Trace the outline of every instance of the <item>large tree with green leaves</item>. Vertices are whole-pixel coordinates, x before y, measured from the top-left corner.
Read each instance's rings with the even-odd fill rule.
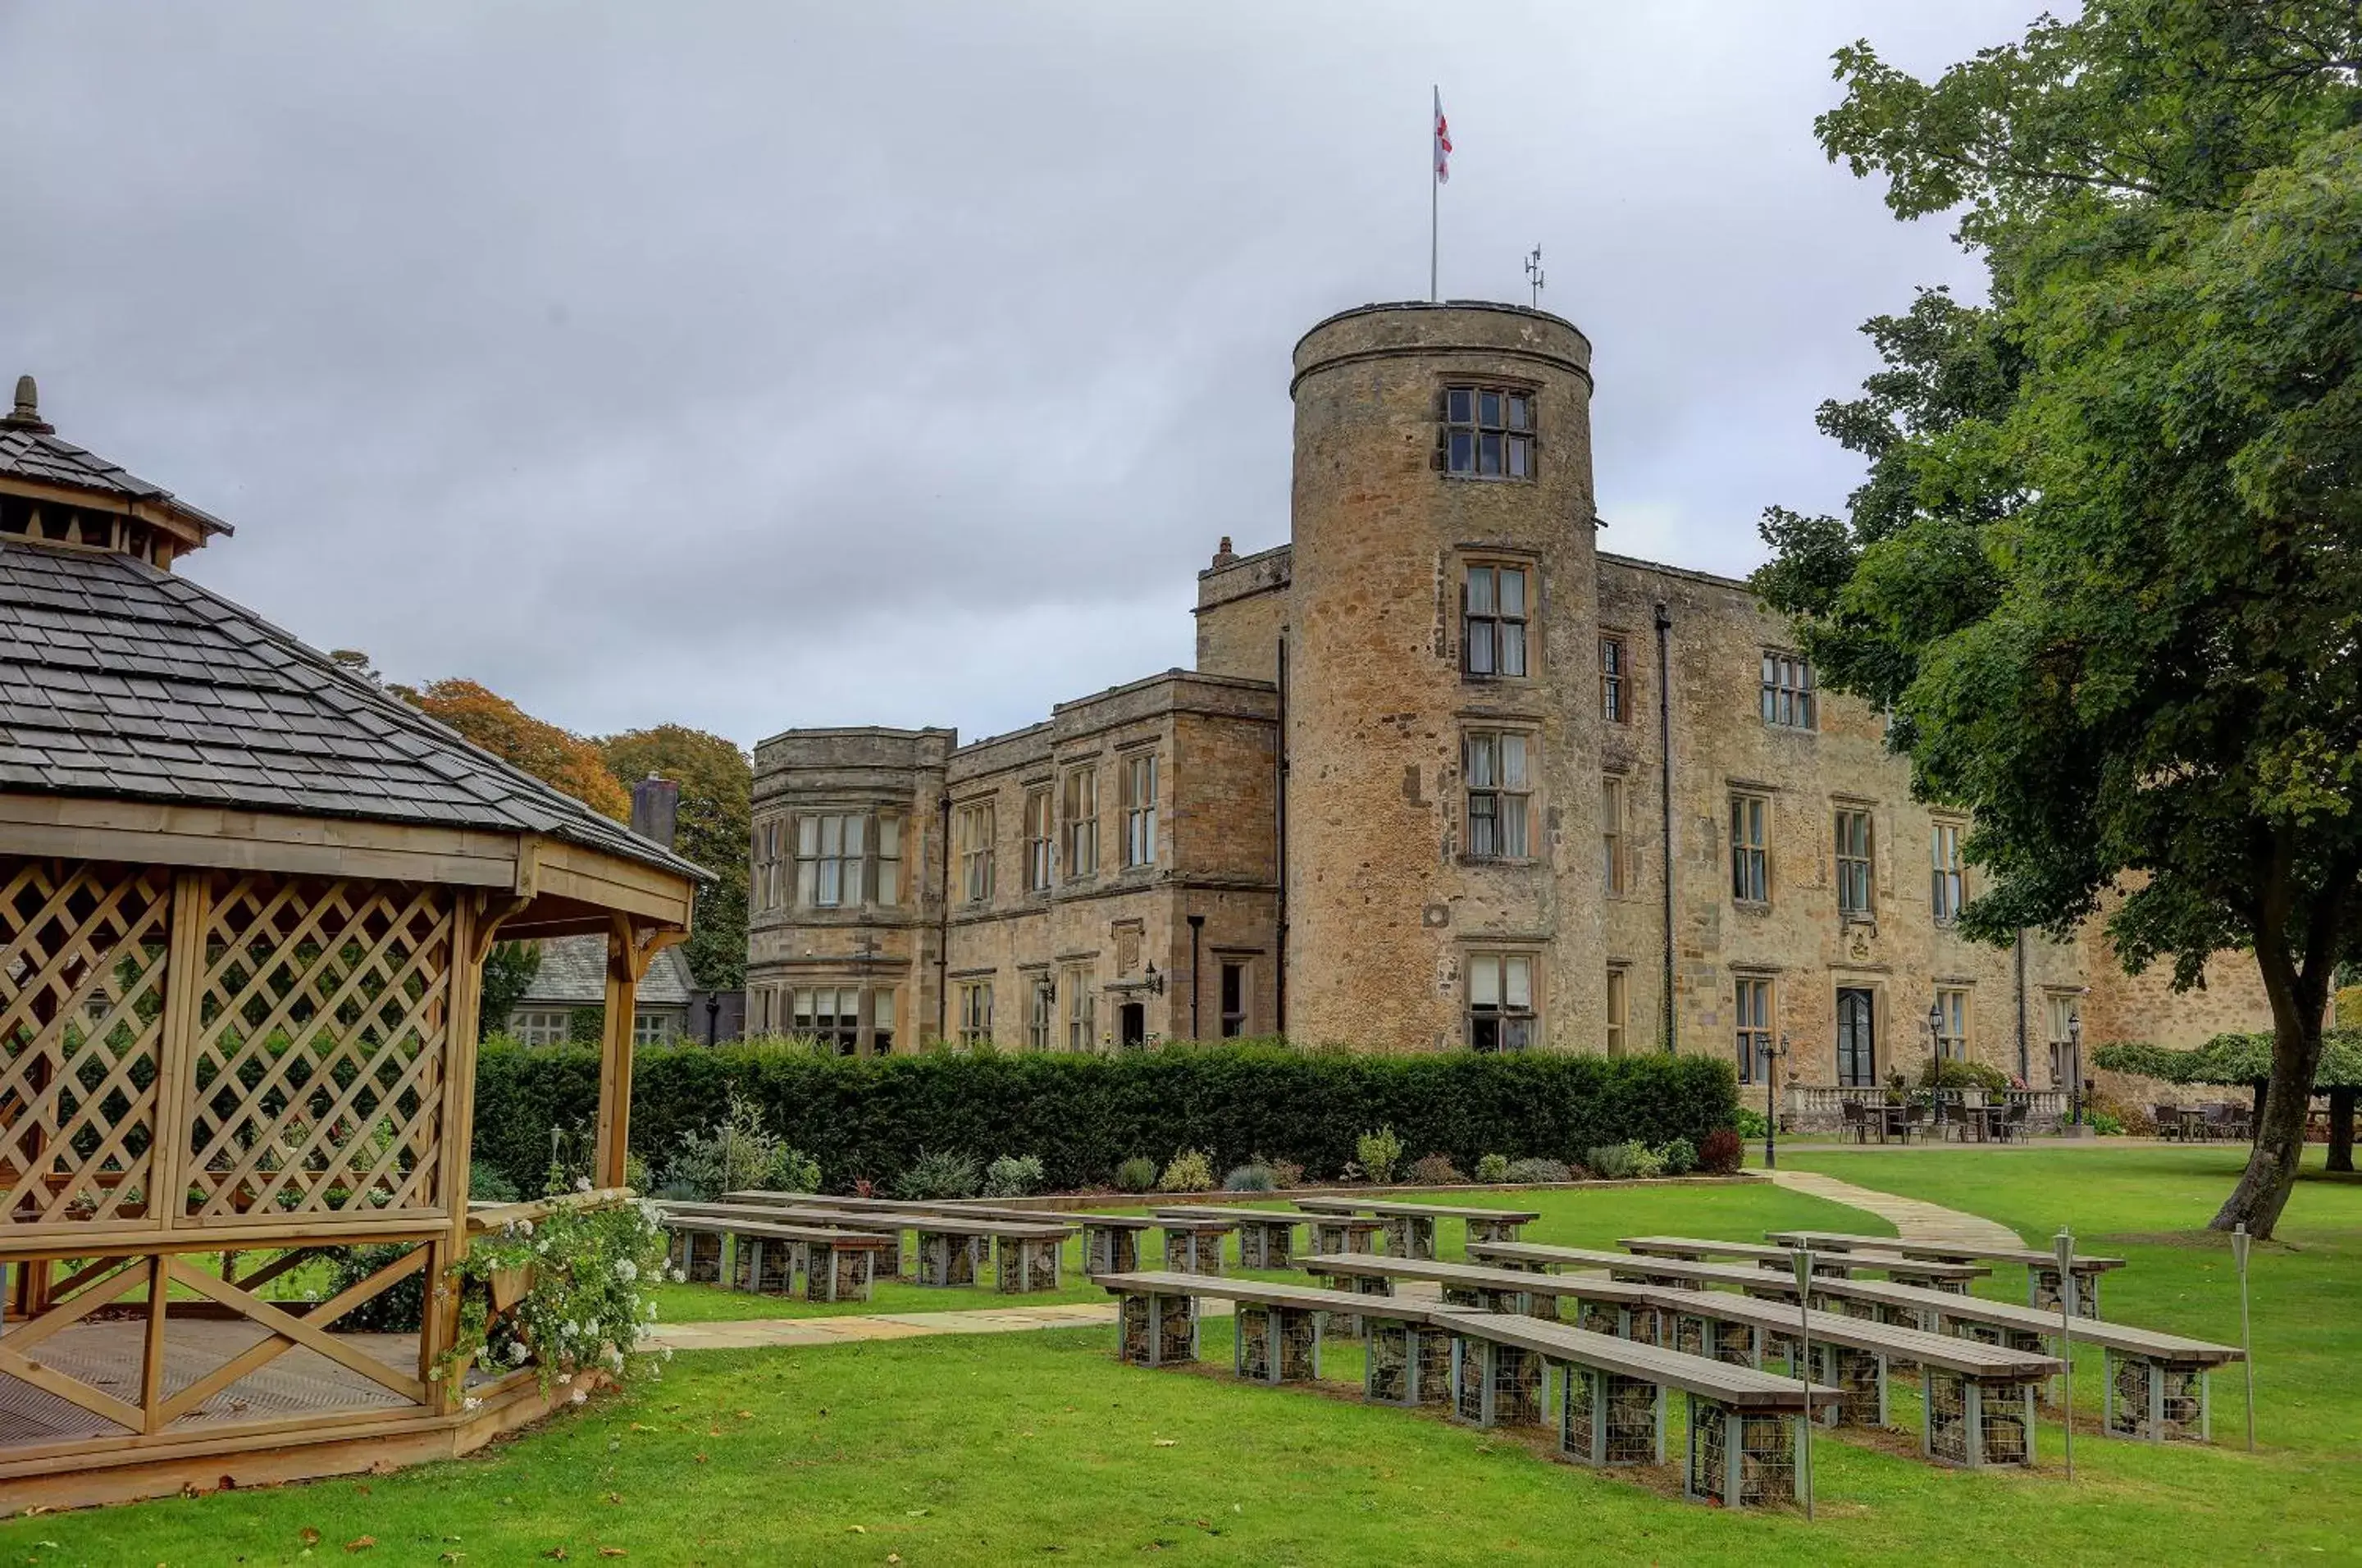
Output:
[[[700,891],[691,933],[683,949],[696,983],[710,989],[735,989],[744,986],[747,954],[747,902],[751,837],[752,759],[731,740],[705,732],[669,723],[609,736],[597,743],[614,778],[624,787],[655,773],[680,785],[676,830],[676,848],[714,874],[715,881]]]
[[[1956,213],[1960,241],[1987,264],[1991,298],[1976,305],[1926,293],[1908,314],[1870,324],[1887,367],[1856,400],[1824,405],[1821,426],[1871,461],[1844,519],[1766,513],[1774,558],[1757,580],[1833,685],[1892,707],[1921,794],[1975,812],[1967,853],[1988,875],[1963,923],[1988,940],[2102,918],[2128,967],[2165,962],[2186,988],[2217,954],[2251,955],[2274,1021],[2270,1080],[2251,1162],[2213,1223],[2269,1235],[2293,1183],[2334,971],[2362,948],[2362,6],[2315,0],[2094,0],[2076,20],[2037,19],[2025,35],[1922,83],[1857,43],[1836,56],[1845,101],[1816,125],[1829,157],[1882,180],[1899,218]]]

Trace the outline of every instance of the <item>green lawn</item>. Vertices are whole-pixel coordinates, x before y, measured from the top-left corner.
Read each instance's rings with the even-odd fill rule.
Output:
[[[1143,1555],[1202,1563],[1806,1562],[2255,1559],[2355,1561],[2362,1402],[2349,1388],[2362,1344],[2362,1187],[2312,1180],[2291,1203],[2287,1245],[2258,1251],[2255,1283],[2265,1452],[2239,1451],[2237,1378],[2217,1384],[2219,1448],[2151,1449],[2092,1437],[2090,1401],[2072,1486],[2059,1474],[2058,1428],[2044,1427],[2040,1473],[1969,1474],[1919,1463],[1906,1437],[1850,1434],[1817,1442],[1818,1520],[1783,1510],[1734,1515],[1678,1501],[1674,1476],[1595,1474],[1542,1458],[1525,1441],[1354,1402],[1359,1353],[1332,1345],[1324,1392],[1241,1387],[1218,1372],[1147,1372],[1113,1362],[1109,1330],[965,1337],[679,1356],[666,1377],[471,1459],[388,1475],[0,1523],[0,1564],[302,1562],[306,1529],[320,1532],[311,1561],[345,1558],[344,1542],[372,1536],[366,1562],[525,1563],[560,1549],[578,1562],[621,1547],[632,1562],[909,1564],[1131,1561]],[[2236,1333],[2223,1249],[2188,1236],[2228,1186],[2231,1151],[2135,1150],[1796,1154],[1795,1164],[1993,1215],[2036,1240],[2067,1220],[2085,1241],[2135,1258],[2109,1285],[2111,1316],[2216,1337]],[[1610,1190],[1494,1199],[1546,1210],[1536,1239],[1593,1243],[1646,1231],[1751,1236],[1772,1224],[1878,1230],[1860,1211],[1754,1188]],[[1228,1324],[1210,1320],[1203,1338],[1209,1364],[1228,1365]],[[1988,1287],[2005,1296],[2024,1286],[2006,1272]]]

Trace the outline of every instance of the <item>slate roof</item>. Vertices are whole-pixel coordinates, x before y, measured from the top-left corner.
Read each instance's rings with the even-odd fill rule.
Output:
[[[0,474],[42,482],[90,490],[127,499],[153,502],[184,514],[208,535],[228,535],[235,532],[229,525],[176,498],[168,491],[129,473],[119,466],[54,435],[44,427],[11,421],[0,421]]]
[[[604,1004],[607,939],[602,933],[544,939],[540,944],[540,966],[534,982],[515,1006],[599,1006]],[[687,1006],[693,985],[681,947],[662,948],[653,956],[636,991],[636,1006]]]
[[[242,607],[133,556],[50,547],[0,536],[0,789],[207,804],[266,811],[546,834],[704,880],[711,874],[485,751]]]

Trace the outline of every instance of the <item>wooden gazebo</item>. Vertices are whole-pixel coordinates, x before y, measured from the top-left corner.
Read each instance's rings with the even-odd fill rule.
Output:
[[[345,1471],[462,1452],[545,1410],[533,1369],[439,1375],[458,1307],[445,1273],[469,1245],[469,1163],[481,961],[496,938],[604,933],[610,958],[596,1165],[602,1187],[623,1186],[635,986],[653,954],[687,933],[700,869],[492,756],[268,623],[172,572],[175,558],[230,532],[228,525],[54,435],[26,378],[0,430],[0,1264],[9,1277],[0,1331],[0,1511]],[[278,1297],[325,1250],[395,1243],[392,1261],[328,1300]],[[416,1334],[332,1332],[347,1313],[423,1270],[428,1304]]]

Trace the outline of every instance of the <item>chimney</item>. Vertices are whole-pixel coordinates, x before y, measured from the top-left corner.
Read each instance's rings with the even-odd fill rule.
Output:
[[[673,847],[679,801],[679,785],[653,772],[632,788],[631,831],[668,849]]]
[[[1231,536],[1225,536],[1220,537],[1219,547],[1212,559],[1211,569],[1220,569],[1232,564],[1236,559]]]

